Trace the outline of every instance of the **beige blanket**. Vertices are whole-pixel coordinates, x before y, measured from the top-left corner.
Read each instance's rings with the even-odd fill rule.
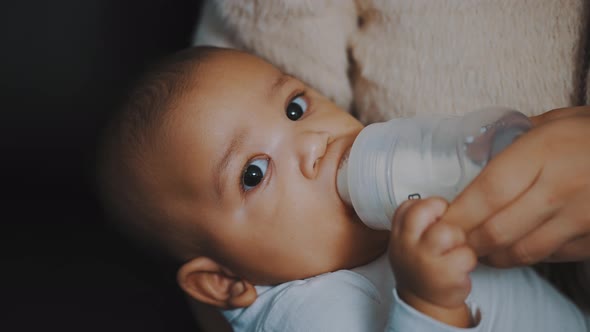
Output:
[[[581,0],[287,0],[266,1],[259,0],[207,0],[195,38],[195,44],[206,44],[238,48],[256,53],[288,72],[304,80],[348,110],[355,110],[363,121],[368,122],[418,114],[460,114],[489,105],[500,105],[515,108],[532,116],[553,108],[585,104],[589,94],[586,82],[589,57],[587,51],[589,1]]]

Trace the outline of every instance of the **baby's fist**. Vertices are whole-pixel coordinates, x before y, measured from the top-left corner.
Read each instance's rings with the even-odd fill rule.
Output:
[[[440,218],[445,212],[448,205],[445,200],[437,198],[404,202],[397,210],[393,221],[389,255],[396,278],[398,293],[400,297],[410,305],[415,306],[416,302],[424,302],[428,304],[448,308],[456,308],[462,306],[471,289],[469,274],[477,264],[477,259],[473,250],[466,245],[466,237],[464,231],[456,226],[438,222]]]

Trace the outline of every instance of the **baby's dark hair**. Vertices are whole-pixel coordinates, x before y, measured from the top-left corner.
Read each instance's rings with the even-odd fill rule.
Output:
[[[98,150],[97,176],[99,195],[109,218],[122,231],[136,240],[142,246],[160,257],[179,263],[195,255],[198,249],[194,241],[187,240],[192,230],[179,228],[177,224],[172,225],[169,215],[156,204],[155,193],[146,192],[140,183],[140,179],[152,176],[147,169],[137,166],[145,164],[147,152],[153,151],[158,145],[165,144],[161,139],[167,130],[166,125],[171,112],[196,85],[198,80],[198,67],[214,54],[222,50],[214,47],[195,47],[180,52],[169,57],[149,70],[137,80],[121,110],[117,112],[104,132]]]

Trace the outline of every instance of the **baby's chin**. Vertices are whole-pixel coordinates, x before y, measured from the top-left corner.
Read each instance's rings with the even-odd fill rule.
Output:
[[[363,222],[355,211],[351,206],[344,204],[344,208],[346,212],[349,221],[365,230],[372,232],[379,233],[389,234],[389,231],[379,230],[374,229],[370,227]]]
[[[353,220],[352,222],[360,228],[359,233],[363,233],[366,238],[364,242],[365,246],[366,247],[362,249],[367,253],[367,263],[372,260],[375,259],[381,255],[387,250],[389,242],[390,235],[390,231],[386,230],[379,230],[371,228],[364,223],[362,221],[354,212]]]

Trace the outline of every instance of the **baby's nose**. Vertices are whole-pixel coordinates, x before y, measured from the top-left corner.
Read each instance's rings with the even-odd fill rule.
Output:
[[[297,143],[298,147],[301,173],[307,178],[312,179],[316,177],[319,169],[321,159],[323,158],[326,152],[330,137],[327,133],[319,132],[307,132],[302,134]]]

